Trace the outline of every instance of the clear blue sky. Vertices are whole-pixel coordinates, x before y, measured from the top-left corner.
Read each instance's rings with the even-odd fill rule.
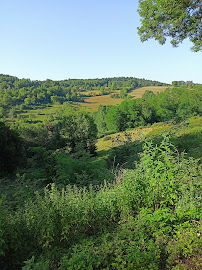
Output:
[[[137,12],[138,0],[0,0],[0,73],[12,75],[21,78],[29,78],[33,80],[44,80],[48,78],[54,80],[59,80],[71,78],[96,78],[126,76],[149,79],[170,83],[174,80],[191,80],[197,83],[202,83],[202,52],[194,53],[190,51],[191,44],[187,41],[177,48],[173,48],[168,41],[163,47],[153,40],[143,43],[140,42],[137,32],[137,27],[140,23],[139,17]]]

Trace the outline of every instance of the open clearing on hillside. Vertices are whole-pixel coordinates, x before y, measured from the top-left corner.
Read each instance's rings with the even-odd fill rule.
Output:
[[[147,90],[151,91],[155,94],[165,91],[166,88],[167,90],[168,86],[152,86],[148,87],[148,86],[146,87],[138,88],[134,90],[133,90],[128,94],[130,95],[134,98],[141,98],[145,91]]]
[[[106,95],[89,97],[84,97],[84,103],[78,102],[73,104],[78,108],[80,107],[84,107],[89,111],[94,111],[98,110],[99,105],[113,105],[120,104],[123,100],[124,99],[116,98],[112,98],[111,99],[110,94]],[[144,87],[135,89],[128,93],[128,94],[132,96],[132,98],[141,98],[145,91],[148,90],[153,91],[155,94],[159,92],[159,93],[164,91],[164,90],[169,87],[166,86],[146,86],[148,87]],[[121,91],[119,90],[115,91],[112,92],[117,94]]]
[[[99,105],[114,105],[119,104],[124,100],[120,98],[111,98],[109,93],[108,95],[86,97],[83,97],[85,101],[86,102],[74,102],[72,103],[74,107],[78,109],[83,108],[87,111],[91,112],[99,110],[98,109]],[[28,110],[26,113],[22,113],[23,118],[27,118],[31,120],[32,121],[42,121],[46,120],[48,121],[50,116],[55,114],[57,110],[61,109],[65,105],[59,104],[57,105],[50,105],[44,108],[40,108],[33,110]],[[132,98],[139,98],[144,94],[145,90],[149,90],[154,92],[155,94],[159,92],[159,93],[164,91],[164,90],[169,87],[163,86],[149,86],[145,87],[139,88],[133,90],[128,94],[132,96]],[[81,94],[87,94],[92,93],[99,94],[99,93],[98,89],[94,91],[85,92],[81,92]],[[115,93],[119,94],[120,90],[116,90],[112,92]],[[13,121],[12,119],[8,119],[8,120]]]

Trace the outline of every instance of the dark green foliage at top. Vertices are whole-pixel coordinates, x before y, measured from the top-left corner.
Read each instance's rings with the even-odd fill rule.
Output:
[[[171,37],[171,42],[173,46],[177,46],[180,43],[185,39],[188,38],[193,44],[192,50],[196,52],[198,51],[202,51],[202,4],[201,0],[139,0],[139,7],[138,11],[141,18],[141,27],[138,28],[138,32],[142,41],[146,41],[150,38],[154,38],[156,40],[161,44],[165,43],[167,37]]]
[[[0,175],[2,172],[6,172],[10,173],[14,172],[17,168],[21,166],[23,162],[25,157],[24,154],[24,144],[17,132],[9,128],[4,122],[0,122]]]

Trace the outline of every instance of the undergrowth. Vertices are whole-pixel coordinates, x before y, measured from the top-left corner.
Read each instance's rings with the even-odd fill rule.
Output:
[[[0,218],[0,266],[2,270],[22,269],[26,270],[85,269],[186,269],[188,259],[192,269],[200,269],[199,254],[201,227],[201,168],[198,160],[191,158],[185,158],[170,141],[168,137],[164,138],[158,146],[147,140],[143,143],[140,158],[134,169],[121,169],[116,172],[114,183],[106,183],[95,187],[91,186],[87,189],[69,185],[61,190],[54,184],[50,184],[46,187],[43,195],[36,191],[34,198],[27,198],[25,205],[19,207],[14,211],[7,208],[4,199],[0,206],[2,214]]]

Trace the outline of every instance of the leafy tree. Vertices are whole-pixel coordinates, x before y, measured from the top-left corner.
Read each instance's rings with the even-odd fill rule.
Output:
[[[116,90],[117,88],[117,84],[114,80],[111,85],[111,90]]]
[[[142,114],[142,112],[141,105],[142,107],[141,99],[132,99],[132,100],[128,102],[128,119],[129,117],[128,127],[135,127],[140,126],[145,124],[145,122],[144,118]]]
[[[48,140],[48,136],[49,136],[47,128],[42,124],[41,123],[35,124],[30,124],[24,123],[26,124],[21,124],[19,127],[19,131],[26,144],[26,147],[36,147],[40,146],[41,147],[45,147],[47,144]]]
[[[140,36],[141,41],[143,42],[151,38],[153,38],[161,44],[165,43],[167,37],[170,37],[172,45],[176,47],[180,43],[188,37],[193,44],[192,50],[196,52],[198,51],[202,51],[202,4],[201,0],[139,0],[139,7],[138,11],[141,18],[141,27],[138,28],[138,32]]]
[[[152,91],[148,90],[145,90],[144,94],[142,96],[142,100],[145,101],[146,101],[151,98],[155,97],[155,95]]]
[[[88,114],[89,113],[76,111],[77,112],[69,112],[67,115],[63,116],[63,120],[59,123],[60,135],[65,139],[67,147],[68,147],[70,152],[73,153],[77,152],[80,150],[84,150],[89,153],[94,154],[96,149],[95,142],[96,144],[97,132],[97,128],[95,123],[91,116]]]
[[[0,122],[0,139],[1,137],[0,144],[0,172],[14,172],[17,168],[21,166],[24,159],[24,147],[22,139],[19,136],[16,131],[13,130],[8,127],[4,122]]]
[[[181,121],[185,120],[186,118],[198,115],[201,115],[202,108],[201,103],[202,105],[202,92],[201,90],[196,88],[195,91],[191,90],[187,90],[182,92],[179,102],[178,107],[176,111],[176,120]]]
[[[57,104],[62,104],[64,100],[64,98],[59,96],[51,96],[51,99],[52,103]]]
[[[17,116],[17,114],[15,108],[12,108],[10,111],[8,116],[11,118],[16,118]]]
[[[4,117],[6,114],[5,109],[1,107],[0,108],[0,117]]]
[[[102,87],[100,87],[100,95],[104,95],[104,88]]]
[[[120,98],[124,99],[125,98],[127,97],[127,91],[125,87],[123,87],[120,92]]]
[[[103,132],[107,131],[106,120],[105,122],[105,117],[108,111],[109,107],[101,105],[100,105],[97,112],[94,113],[94,117],[96,125],[97,125],[98,131],[99,133],[103,133]]]
[[[116,132],[124,130],[123,125],[122,127],[123,120],[122,122],[123,118],[121,112],[118,107],[119,106],[111,106],[109,109],[108,113],[107,113],[105,118],[106,120],[106,125],[108,130]]]

